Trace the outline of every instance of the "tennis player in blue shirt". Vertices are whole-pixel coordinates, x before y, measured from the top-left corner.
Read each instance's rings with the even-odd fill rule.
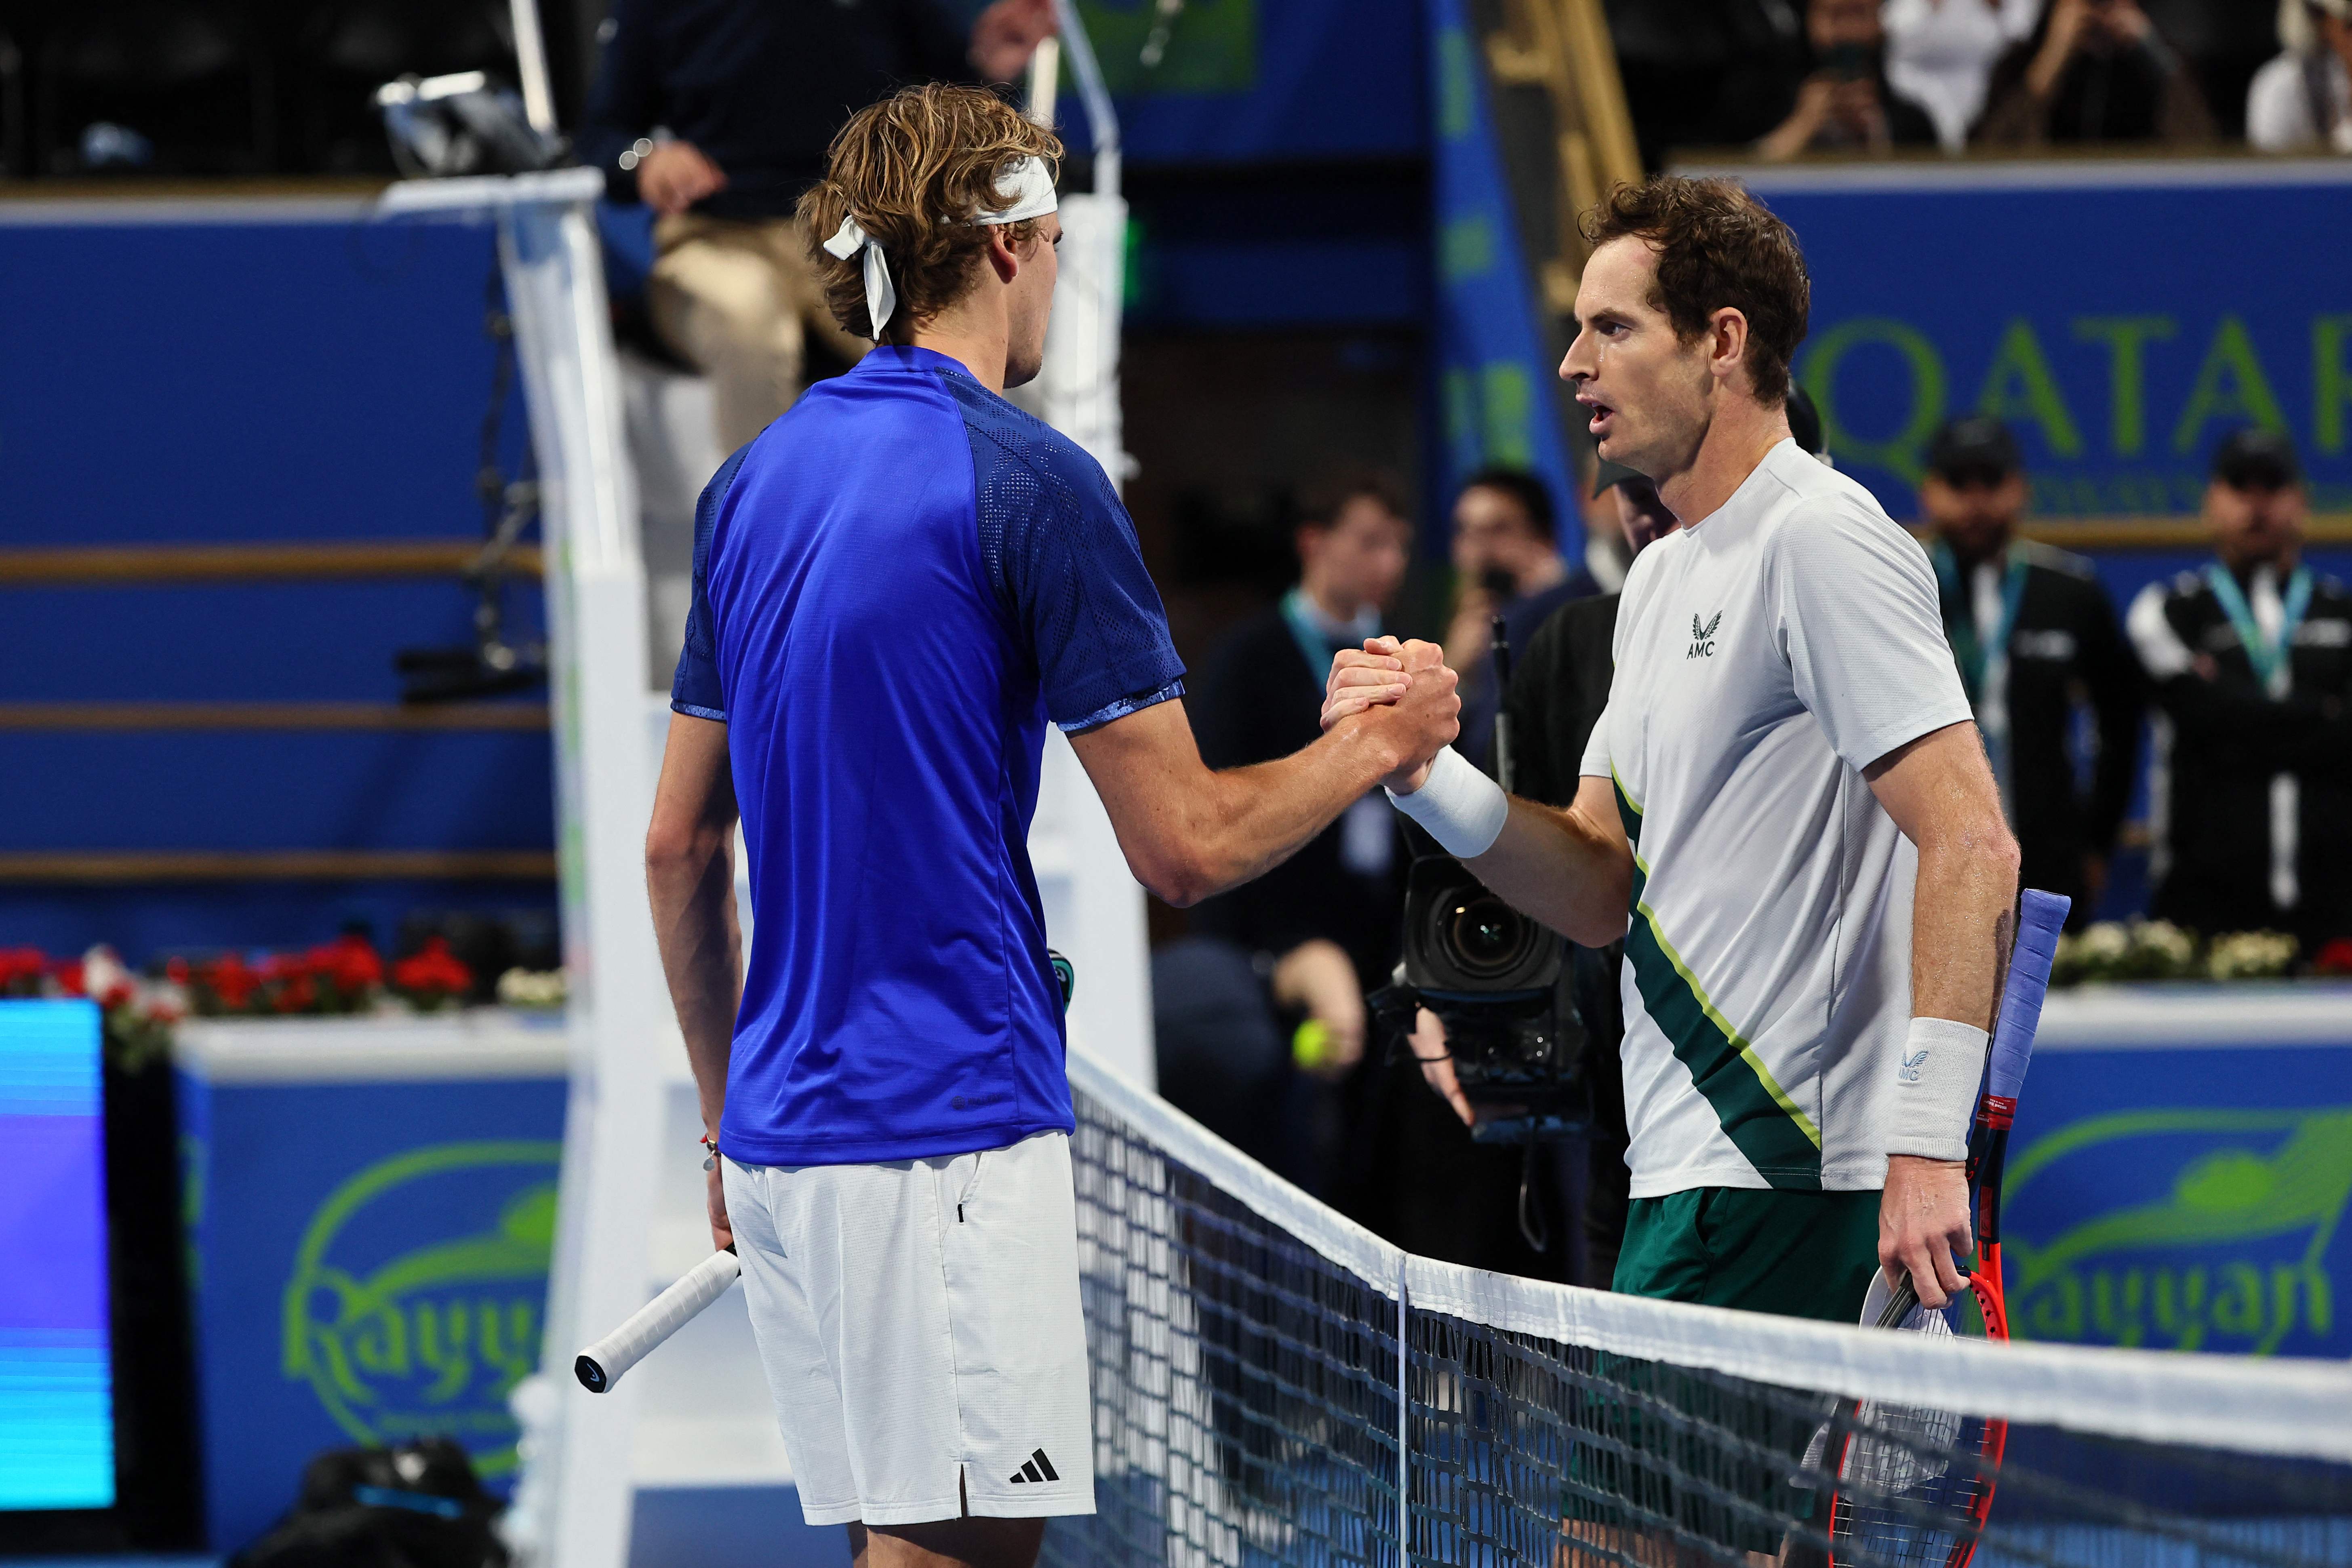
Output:
[[[853,118],[802,206],[836,318],[878,344],[851,374],[818,385],[717,472],[698,511],[693,602],[647,853],[652,910],[716,1159],[709,1197],[714,1240],[740,1252],[753,1324],[807,1520],[849,1524],[860,1563],[1031,1563],[1047,1516],[1093,1511],[1092,1441],[1067,1137],[1073,1129],[1057,987],[1026,846],[1046,721],[1069,732],[1140,882],[1180,906],[1261,874],[1387,777],[1409,775],[1456,732],[1451,675],[1417,677],[1396,707],[1371,709],[1288,759],[1218,773],[1202,765],[1181,702],[1182,669],[1118,496],[1090,457],[1000,395],[1038,372],[1055,276],[1055,137],[982,89],[911,88]],[[731,921],[730,850],[739,809],[748,848],[755,941],[740,966]]]

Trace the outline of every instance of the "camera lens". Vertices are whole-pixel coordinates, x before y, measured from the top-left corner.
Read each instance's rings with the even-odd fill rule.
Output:
[[[1502,976],[1524,960],[1536,934],[1530,923],[1493,894],[1483,893],[1454,906],[1444,926],[1454,962],[1469,975],[1483,979]]]

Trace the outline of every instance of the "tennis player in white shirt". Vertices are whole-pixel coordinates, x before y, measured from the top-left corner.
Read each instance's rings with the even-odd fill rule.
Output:
[[[1581,944],[1626,941],[1622,1063],[1631,1135],[1632,1206],[1614,1288],[1632,1293],[1854,1322],[1874,1271],[1907,1274],[1930,1307],[1960,1288],[1971,1236],[1962,1160],[2017,889],[2018,855],[1941,626],[1929,561],[1864,488],[1818,462],[1791,440],[1785,410],[1791,357],[1805,331],[1811,287],[1794,235],[1729,182],[1664,178],[1620,189],[1584,219],[1593,249],[1577,297],[1578,333],[1562,364],[1602,457],[1649,476],[1685,528],[1641,553],[1625,582],[1610,701],[1588,747],[1577,802],[1564,811],[1510,797],[1449,749],[1391,794],[1496,893]],[[1430,646],[1381,641],[1335,660],[1326,722],[1401,693],[1439,658]]]

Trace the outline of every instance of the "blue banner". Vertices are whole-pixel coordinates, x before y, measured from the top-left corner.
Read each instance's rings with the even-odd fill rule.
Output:
[[[1811,331],[1795,369],[1823,413],[1832,452],[1901,520],[1913,517],[1925,444],[1941,419],[1975,409],[2002,416],[2019,435],[2029,462],[2034,511],[2046,518],[2179,515],[2198,510],[2212,449],[2234,427],[2257,425],[2291,435],[2309,470],[2315,510],[2352,510],[2352,273],[2342,263],[2342,237],[2352,230],[2352,165],[2234,163],[2072,164],[1943,169],[1740,171],[1748,186],[1797,230],[1814,279]]]
[[[2218,1043],[2207,1047],[2171,1043],[2157,1048],[2045,1049],[2036,1054],[2010,1149],[2002,1237],[2011,1327],[2016,1338],[2173,1350],[2341,1358],[2352,1353],[2352,1236],[2342,1224],[2352,1201],[2352,1045]],[[2260,1011],[2249,1008],[2250,1027],[2260,1033]]]
[[[1564,523],[1577,515],[1576,493],[1555,399],[1556,367],[1548,361],[1534,304],[1533,290],[1504,175],[1476,36],[1468,24],[1464,0],[1428,0],[1435,131],[1433,158],[1437,251],[1435,353],[1439,369],[1444,439],[1437,467],[1449,495],[1471,472],[1486,464],[1504,463],[1533,470],[1545,480],[1560,504]],[[1572,525],[1562,527],[1563,537],[1574,540],[1579,532]]]

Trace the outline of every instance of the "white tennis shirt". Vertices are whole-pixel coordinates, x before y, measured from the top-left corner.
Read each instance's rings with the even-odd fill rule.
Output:
[[[1635,856],[1632,919],[1621,979],[1627,1025],[1622,1049],[1633,1197],[1706,1186],[1859,1191],[1883,1187],[1898,1066],[1911,1016],[1911,918],[1916,853],[1871,793],[1861,770],[1910,740],[1972,717],[1943,630],[1929,559],[1863,488],[1784,440],[1716,513],[1645,548],[1628,574],[1615,632],[1613,685],[1580,771],[1612,780]]]

